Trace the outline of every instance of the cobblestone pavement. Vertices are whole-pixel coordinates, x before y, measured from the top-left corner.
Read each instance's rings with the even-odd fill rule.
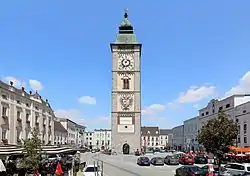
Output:
[[[137,156],[129,155],[114,155],[112,156],[100,154],[94,157],[95,158],[100,158],[98,159],[104,161],[104,172],[109,176],[113,176],[117,175],[122,176],[150,176],[154,175],[155,176],[174,176],[175,174],[175,170],[182,165],[174,166],[165,165],[163,166],[152,166],[154,165],[148,166],[138,166],[136,162],[138,157]],[[149,157],[150,158],[157,156],[165,157],[166,155],[171,153],[155,153],[157,154],[152,155],[154,154],[144,155]]]
[[[175,170],[179,167],[182,165],[174,166],[170,166],[166,165],[162,166],[138,166],[136,162],[138,157],[137,156],[129,155],[113,155],[111,156],[98,153],[94,154],[88,153],[84,153],[81,157],[82,162],[85,161],[90,164],[93,164],[93,161],[96,160],[103,161],[103,166],[104,176],[157,176],[174,176],[175,174]],[[151,158],[155,156],[159,156],[164,157],[170,153],[155,153],[157,154],[152,155],[154,154],[144,155],[150,158]]]

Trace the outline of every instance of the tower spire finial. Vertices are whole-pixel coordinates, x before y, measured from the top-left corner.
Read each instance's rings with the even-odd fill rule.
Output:
[[[124,18],[128,18],[128,9],[125,9],[124,12]]]

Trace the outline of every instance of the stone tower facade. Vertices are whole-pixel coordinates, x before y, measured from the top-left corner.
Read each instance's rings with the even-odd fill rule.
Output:
[[[129,21],[127,12],[125,12],[124,18],[119,28],[119,34],[118,34],[115,42],[111,43],[112,59],[112,108],[111,112],[112,138],[112,149],[118,153],[122,153],[127,154],[141,149],[141,69],[141,49],[142,45],[136,41],[136,37],[133,30],[133,27]]]

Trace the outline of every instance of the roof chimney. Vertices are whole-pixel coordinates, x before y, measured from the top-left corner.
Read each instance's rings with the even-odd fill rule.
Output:
[[[20,89],[23,91],[25,91],[25,88],[23,87]]]
[[[46,99],[46,103],[48,103],[48,99]]]
[[[32,91],[29,91],[30,95],[32,95]]]
[[[10,81],[10,85],[13,86],[13,81]]]

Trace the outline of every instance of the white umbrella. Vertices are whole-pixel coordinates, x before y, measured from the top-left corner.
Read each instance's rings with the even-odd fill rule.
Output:
[[[247,156],[244,154],[239,154],[235,155],[240,157],[241,156]]]
[[[6,169],[1,159],[0,160],[0,172],[6,172]]]

